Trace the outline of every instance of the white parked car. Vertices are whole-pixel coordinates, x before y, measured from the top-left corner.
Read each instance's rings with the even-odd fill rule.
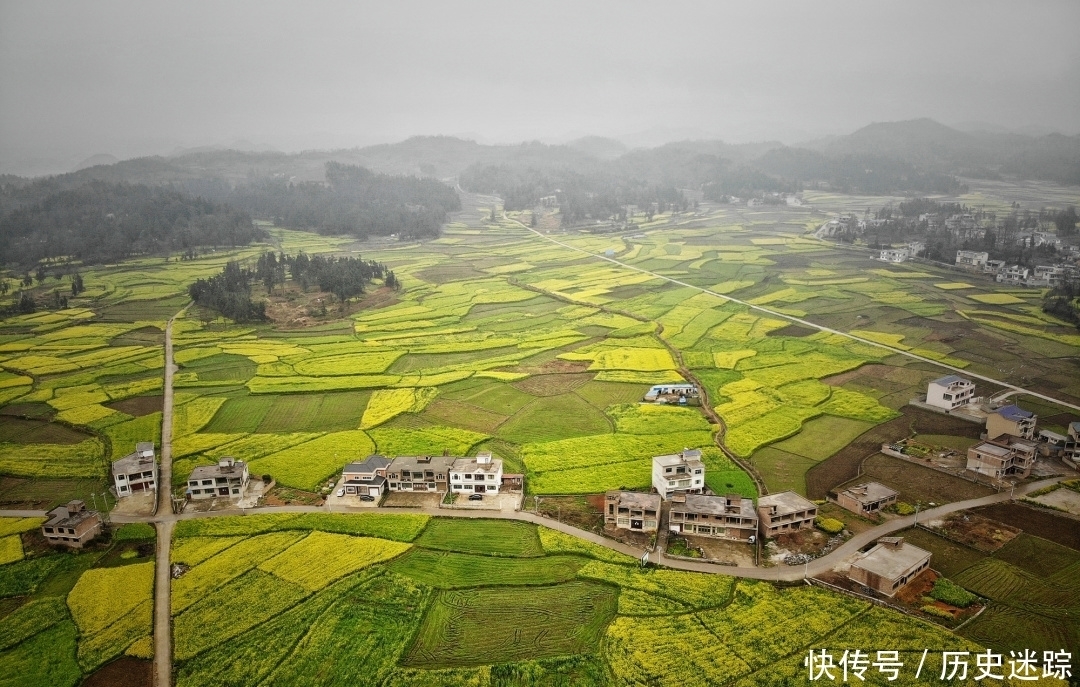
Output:
[[[337,492],[337,496],[342,498],[345,494],[345,488],[340,488]]]

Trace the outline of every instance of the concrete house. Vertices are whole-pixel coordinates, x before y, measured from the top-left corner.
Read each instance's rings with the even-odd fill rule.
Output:
[[[1004,435],[1029,439],[1033,438],[1037,417],[1034,413],[1022,409],[1015,405],[1007,405],[989,414],[986,419],[986,438],[993,441]]]
[[[386,473],[390,491],[412,491],[445,493],[449,486],[449,472],[456,458],[445,456],[414,456],[412,457],[396,457],[391,461]]]
[[[897,502],[898,492],[877,482],[868,482],[863,484],[852,486],[837,493],[836,503],[842,507],[859,515],[871,515],[876,514],[886,507]]]
[[[1069,437],[1044,429],[1036,433],[1033,439],[1039,443],[1040,454],[1047,456],[1062,456],[1064,453],[1069,443]]]
[[[903,537],[882,537],[875,546],[858,558],[851,566],[848,573],[849,578],[890,598],[909,582],[929,567],[931,553],[915,546],[905,543]]]
[[[380,455],[372,455],[362,462],[355,462],[347,464],[343,470],[343,482],[346,494],[378,497],[387,491],[388,481],[386,476],[388,467],[392,461]]]
[[[62,545],[74,548],[82,548],[84,544],[95,537],[101,531],[102,520],[98,511],[88,510],[84,501],[80,500],[73,500],[48,512],[49,518],[42,526],[42,532],[50,544]]]
[[[1062,456],[1064,461],[1075,468],[1080,467],[1080,422],[1071,422],[1068,428],[1068,433],[1066,442]]]
[[[698,449],[686,449],[677,454],[659,456],[653,457],[652,485],[665,501],[677,492],[702,494],[705,487],[705,468],[701,458],[702,452]]]
[[[900,263],[907,261],[911,256],[909,249],[905,248],[900,249],[884,249],[880,251],[879,260],[887,262]]]
[[[1035,443],[1022,440],[1014,440],[1005,444],[1001,442],[984,442],[968,448],[966,469],[997,479],[1009,477],[1024,478],[1028,476],[1035,460],[1036,448]]]
[[[230,457],[223,457],[216,465],[196,467],[189,476],[187,494],[193,499],[205,499],[218,497],[233,498],[239,498],[243,495],[249,479],[248,468],[244,461],[238,461]]]
[[[696,386],[692,384],[664,384],[662,385],[656,385],[650,388],[643,398],[644,401],[649,402],[680,404],[684,404],[695,402],[699,396],[699,392]]]
[[[669,517],[669,528],[672,532],[745,541],[757,534],[759,520],[754,508],[752,499],[744,499],[739,495],[715,496],[699,494],[680,494],[672,495]]]
[[[952,410],[972,402],[974,398],[975,384],[969,380],[953,375],[948,375],[932,381],[928,384],[926,400],[927,404],[946,410]]]
[[[955,264],[957,266],[975,269],[980,269],[986,263],[990,255],[986,252],[981,252],[961,250],[957,252]]]
[[[111,471],[114,481],[114,486],[117,497],[124,497],[150,490],[156,490],[158,475],[158,469],[155,457],[153,442],[137,442],[135,451],[113,462]]]
[[[659,495],[625,491],[610,491],[605,493],[605,524],[613,526],[617,528],[643,532],[657,532],[662,501]]]
[[[474,458],[463,458],[455,460],[450,468],[451,490],[459,492],[488,493],[499,493],[502,483],[502,477],[503,461],[492,457],[491,452],[485,451],[480,453]]]
[[[770,538],[804,529],[812,528],[818,511],[817,506],[812,502],[792,491],[786,491],[758,498],[758,512],[762,532],[765,537]]]

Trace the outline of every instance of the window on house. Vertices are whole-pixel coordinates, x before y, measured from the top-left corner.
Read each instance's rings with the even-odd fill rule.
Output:
[[[116,476],[118,481],[122,481],[125,480],[126,476],[124,474],[120,474]]]
[[[494,480],[495,476],[492,474],[488,474],[487,477],[488,480]]]
[[[119,489],[121,492],[125,492],[129,489],[125,486],[120,486]]]
[[[467,480],[471,480],[473,477],[473,475],[468,473],[464,475],[464,478]]]

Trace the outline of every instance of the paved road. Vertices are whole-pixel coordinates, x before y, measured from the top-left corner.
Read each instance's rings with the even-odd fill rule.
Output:
[[[754,310],[824,332],[841,336],[871,346],[887,350],[896,355],[900,355],[939,367],[970,378],[975,378],[1054,403],[1079,412],[1080,406],[1000,380],[946,364],[911,352],[902,350],[874,341],[853,335],[847,332],[826,327],[804,319],[788,315],[723,294],[623,262],[617,259],[594,253],[553,238],[508,217],[503,218],[518,224],[523,228],[542,239],[570,250],[666,281],[711,295],[724,300],[734,302]]]
[[[894,519],[854,536],[837,549],[805,566],[778,566],[770,568],[729,566],[670,558],[657,551],[651,552],[650,561],[670,568],[765,580],[792,581],[803,579],[804,575],[814,576],[840,566],[846,558],[875,539],[915,525],[916,515]],[[346,513],[422,513],[437,517],[451,517],[485,519],[503,519],[530,522],[550,528],[625,554],[640,558],[646,550],[620,543],[597,534],[526,511],[504,511],[458,510],[431,508],[406,508],[380,509],[353,507],[337,507],[331,512]],[[112,518],[115,523],[142,522],[171,522],[212,517],[252,515],[270,513],[328,513],[328,508],[315,506],[281,506],[252,509],[231,509],[200,513],[166,514],[155,517],[149,516],[117,515]],[[919,523],[939,518],[950,513],[1008,501],[1014,497],[1008,491],[996,494],[944,505],[918,513]],[[1056,477],[1015,488],[1015,497],[1019,497],[1067,478]],[[8,514],[4,511],[0,511],[0,517]]]
[[[159,687],[171,686],[172,668],[171,620],[171,575],[170,550],[173,525],[171,497],[171,450],[173,407],[173,377],[176,370],[173,353],[172,331],[175,318],[184,312],[186,307],[168,321],[165,333],[165,356],[163,396],[163,409],[159,474],[158,479],[158,501],[155,507],[155,516],[165,516],[157,521],[157,552],[155,576],[155,610],[154,614],[155,664],[155,684]]]

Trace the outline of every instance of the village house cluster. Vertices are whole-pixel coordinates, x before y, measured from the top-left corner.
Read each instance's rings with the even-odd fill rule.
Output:
[[[502,460],[485,451],[472,458],[443,456],[405,456],[389,459],[380,455],[372,455],[363,461],[348,463],[343,470],[343,488],[348,495],[378,498],[388,492],[413,492],[498,494],[504,491],[521,491],[524,475],[513,473],[504,473]]]
[[[1066,435],[1037,427],[1038,416],[1014,404],[993,407],[989,401],[975,395],[975,385],[972,381],[956,375],[949,375],[929,382],[925,401],[916,404],[945,413],[960,413],[966,418],[984,422],[985,429],[980,442],[967,450],[967,469],[994,479],[1023,478],[1029,476],[1038,456],[1059,457],[1071,467],[1080,466],[1080,422],[1071,422]]]
[[[756,509],[752,499],[736,494],[716,495],[708,493],[705,481],[705,467],[700,449],[685,449],[678,453],[653,457],[652,493],[615,490],[605,493],[604,519],[607,525],[617,528],[653,534],[659,530],[663,503],[668,502],[668,529],[674,533],[753,542],[759,533],[769,537],[811,528],[817,515],[817,505],[793,492],[784,492],[759,498]]]
[[[988,275],[993,275],[997,282],[1009,285],[1032,287],[1055,287],[1067,279],[1074,280],[1080,277],[1080,266],[1063,262],[1052,265],[1040,265],[1030,268],[1015,264],[1009,265],[1001,260],[990,260],[988,252],[981,251],[959,250],[956,257],[955,266]]]

